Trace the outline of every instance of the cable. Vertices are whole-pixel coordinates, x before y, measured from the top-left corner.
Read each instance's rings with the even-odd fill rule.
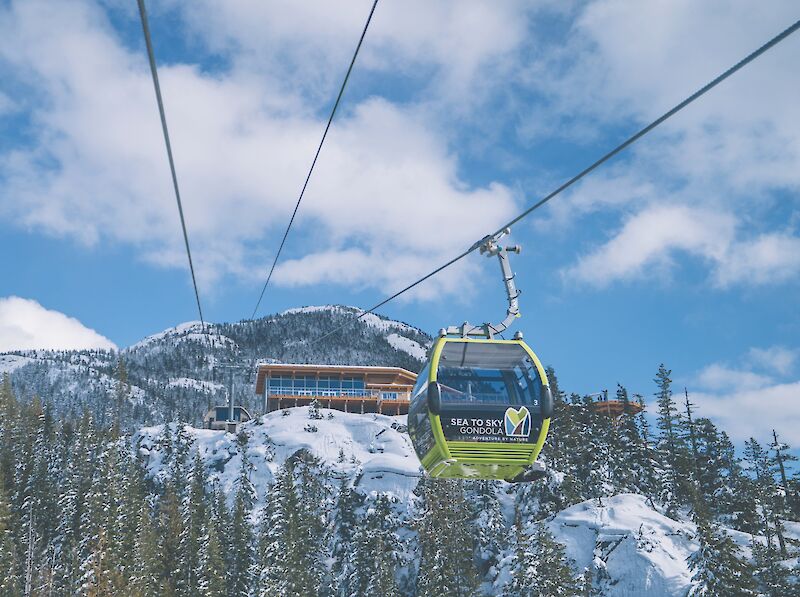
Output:
[[[671,109],[633,135],[530,207],[501,227],[493,234],[488,235],[475,243],[467,250],[438,268],[362,313],[355,318],[335,328],[329,332],[317,338],[314,343],[319,342],[347,326],[369,314],[465,257],[479,248],[484,241],[497,235],[529,215],[607,161],[619,153],[720,83],[789,36],[800,28],[800,19],[792,25],[740,61]]]
[[[378,2],[378,0],[374,0],[373,4],[347,71],[334,104],[326,126],[298,198],[289,222],[282,239],[254,310],[251,319],[254,319],[274,271],[289,233],[294,221],[305,192],[329,130],[353,68]]]
[[[176,172],[167,124],[157,71],[156,63],[152,44],[144,0],[137,0],[140,14],[149,61],[162,127],[174,189],[190,270],[199,314],[202,328],[205,332],[205,325],[190,247]]]

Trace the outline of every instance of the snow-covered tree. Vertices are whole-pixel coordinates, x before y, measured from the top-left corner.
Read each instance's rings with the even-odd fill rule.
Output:
[[[5,491],[3,476],[0,473],[0,597],[12,597],[21,594],[20,575],[20,564],[17,557],[16,548],[11,530],[11,511],[10,504]]]
[[[670,372],[662,363],[659,367],[655,380],[658,387],[657,398],[657,425],[660,432],[656,446],[660,467],[658,471],[659,475],[659,499],[666,507],[667,516],[676,517],[679,507],[685,503],[684,488],[684,479],[688,479],[681,432],[681,420],[672,394]]]
[[[503,590],[503,597],[576,597],[581,594],[579,586],[575,580],[563,546],[555,540],[544,523],[536,523],[532,534],[528,534],[521,517],[517,515],[514,526],[512,555],[508,564],[512,580]]]
[[[690,556],[688,561],[690,569],[693,573],[693,584],[688,595],[694,597],[747,597],[756,595],[753,575],[754,571],[730,536],[702,511],[697,511],[696,515],[699,549]]]
[[[492,583],[497,572],[497,565],[507,543],[508,530],[497,494],[498,482],[484,480],[475,482],[475,490],[471,499],[472,508],[471,525],[475,538],[475,562],[482,577],[489,576],[488,580]]]
[[[247,455],[248,440],[246,434],[240,434],[237,439],[241,462],[229,527],[230,539],[230,550],[228,564],[230,594],[235,597],[246,597],[250,592],[253,581],[253,573],[255,553],[255,539],[250,517],[256,498],[255,490],[250,477],[253,467]]]
[[[439,480],[421,479],[417,489],[421,498],[422,506],[419,516],[418,528],[420,557],[416,586],[416,594],[422,596],[451,595],[455,597],[470,597],[475,595],[478,583],[478,576],[473,562],[474,544],[469,522],[469,509],[465,498],[462,484],[453,480]]]

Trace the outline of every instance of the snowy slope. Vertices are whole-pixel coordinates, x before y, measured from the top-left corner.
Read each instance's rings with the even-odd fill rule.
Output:
[[[35,360],[28,357],[10,354],[0,354],[0,374],[10,373],[17,369],[33,362]]]
[[[633,494],[621,494],[610,498],[604,498],[600,506],[596,500],[587,501],[563,510],[548,524],[552,533],[567,549],[567,554],[575,563],[578,570],[593,568],[605,595],[616,597],[632,597],[684,595],[692,578],[685,559],[698,548],[694,536],[694,525],[687,522],[679,522],[662,515],[649,506],[644,496]]]
[[[417,342],[407,337],[393,333],[387,336],[387,341],[394,347],[407,353],[413,357],[421,361],[425,359],[427,355],[427,350]]]
[[[361,415],[320,408],[323,419],[310,419],[308,406],[269,413],[240,427],[249,437],[247,455],[254,468],[252,480],[261,501],[278,468],[288,457],[305,448],[337,472],[356,473],[356,488],[366,494],[374,491],[389,492],[406,502],[420,475],[420,465],[405,429],[405,416],[393,417],[375,414]],[[231,496],[241,465],[241,456],[234,435],[225,432],[193,428],[186,425],[186,430],[204,461],[212,483],[218,483]],[[159,440],[163,433],[163,426],[142,428],[132,439],[146,459],[151,476],[163,474],[161,450]]]
[[[692,522],[672,520],[653,509],[643,495],[621,494],[613,497],[579,503],[560,512],[547,523],[556,540],[564,544],[577,576],[591,569],[598,594],[611,597],[684,596],[691,585],[691,574],[686,563],[688,556],[698,547]],[[310,419],[308,406],[270,413],[241,426],[248,436],[247,457],[253,465],[253,482],[261,504],[280,465],[299,450],[308,450],[334,471],[356,477],[355,487],[363,494],[382,492],[393,494],[410,519],[414,505],[413,491],[421,475],[420,466],[405,429],[405,418],[373,414],[363,415],[320,409],[322,419]],[[229,496],[233,495],[242,458],[233,435],[225,432],[191,428],[187,426],[186,430],[204,461],[211,483],[219,483]],[[147,461],[150,474],[156,476],[165,474],[160,442],[164,426],[143,428],[132,440]],[[509,525],[513,519],[513,504],[520,486],[501,483],[502,500]],[[745,533],[731,532],[734,540],[746,550],[752,538]],[[508,576],[501,563],[500,583]],[[529,532],[536,522],[531,519]],[[510,561],[510,551],[504,561]]]

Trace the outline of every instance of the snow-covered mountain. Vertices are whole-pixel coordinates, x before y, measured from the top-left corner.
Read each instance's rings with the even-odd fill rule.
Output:
[[[291,456],[306,451],[318,459],[332,474],[329,490],[334,494],[339,478],[351,478],[354,489],[366,498],[382,494],[390,496],[404,533],[397,533],[409,544],[400,546],[400,551],[413,552],[415,539],[414,522],[418,516],[419,498],[414,491],[422,475],[419,463],[405,430],[405,418],[372,414],[358,415],[320,409],[321,419],[310,419],[308,407],[270,413],[241,426],[248,439],[243,455],[236,437],[225,432],[186,427],[182,429],[202,457],[210,485],[217,484],[229,497],[234,495],[244,455],[252,466],[252,480],[256,493],[257,511],[261,508],[281,466]],[[696,525],[687,520],[673,520],[657,510],[644,496],[626,493],[578,503],[550,517],[547,526],[557,541],[564,544],[576,578],[589,571],[595,594],[611,597],[685,596],[693,584],[687,560],[698,548]],[[146,427],[132,437],[132,441],[147,463],[148,473],[153,478],[164,478],[168,474],[163,447],[164,426]],[[507,527],[511,528],[519,501],[532,498],[522,490],[530,487],[497,482],[497,492]],[[492,581],[484,581],[482,588],[485,594],[499,594],[509,581],[513,550],[507,547]],[[750,534],[728,530],[746,554],[753,539]],[[787,537],[800,540],[800,524],[786,522]],[[530,533],[539,520],[532,511],[526,523]],[[176,424],[172,424],[170,433],[177,434]],[[467,494],[475,488],[467,481]]]
[[[203,328],[200,322],[187,322],[153,335],[119,352],[106,350],[54,351],[39,350],[0,354],[0,375],[8,373],[18,396],[25,399],[39,395],[59,413],[77,416],[84,410],[92,412],[99,421],[108,420],[112,412],[120,411],[123,424],[127,429],[179,418],[196,424],[210,406],[225,401],[229,371],[218,365],[233,363],[242,367],[233,371],[234,391],[237,401],[257,411],[259,406],[254,393],[254,367],[260,361],[271,360],[300,363],[397,366],[417,371],[430,343],[430,337],[412,326],[371,314],[355,321],[362,311],[352,306],[317,306],[292,309],[261,319],[236,323],[208,324]],[[333,335],[322,338],[327,332],[345,326]]]

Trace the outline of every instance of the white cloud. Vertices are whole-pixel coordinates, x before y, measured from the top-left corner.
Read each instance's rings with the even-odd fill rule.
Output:
[[[521,87],[535,94],[531,109],[548,127],[528,127],[541,142],[545,131],[563,138],[568,127],[590,138],[601,127],[630,127],[655,116],[793,20],[794,4],[783,1],[767,12],[748,2],[697,4],[688,0],[633,4],[611,0],[572,5],[451,0],[435,2],[380,3],[356,69],[409,93],[397,102],[349,95],[329,136],[297,221],[277,282],[294,285],[328,280],[381,288],[423,273],[431,262],[447,259],[515,213],[516,199],[510,185],[493,182],[471,187],[459,170],[459,157],[491,142],[473,137],[461,144],[455,128],[504,130],[505,112],[494,109],[490,118],[475,108]],[[171,10],[179,25],[174,33],[224,56],[213,69],[161,61],[160,72],[191,240],[203,285],[226,275],[262,280],[292,208],[322,130],[325,116],[370,6],[368,0],[349,3],[198,0],[151,7],[154,22]],[[800,107],[793,60],[799,41],[791,38],[731,79],[628,154],[634,165],[618,164],[589,179],[556,209],[561,224],[600,209],[620,214],[624,221],[605,245],[588,249],[565,273],[596,285],[669,270],[680,251],[707,262],[717,286],[792,281],[800,272],[800,240],[793,229],[774,230],[772,189],[800,189]],[[131,51],[95,2],[30,0],[7,3],[0,11],[0,62],[35,92],[24,102],[37,135],[31,145],[0,156],[0,213],[18,225],[86,243],[122,243],[134,246],[145,259],[165,267],[186,267],[149,74],[141,43]],[[550,43],[538,33],[559,10],[558,19],[573,19],[565,43]],[[339,255],[358,269],[333,275],[320,265]],[[118,0],[102,2],[121,9],[136,30],[135,8]],[[460,288],[452,276],[438,282],[437,290]],[[519,128],[532,116],[522,113]]]
[[[798,351],[779,346],[764,349],[753,347],[732,366],[724,363],[714,363],[701,370],[696,376],[694,382],[701,392],[691,392],[691,399],[698,407],[698,414],[713,419],[739,443],[751,437],[762,438],[770,437],[773,427],[791,443],[800,444],[800,382],[785,378],[790,374]],[[755,372],[754,369],[770,371],[769,375]],[[778,381],[781,376],[785,381]]]
[[[733,368],[717,363],[709,365],[698,374],[697,379],[698,384],[702,387],[710,390],[723,391],[746,390],[757,389],[772,383],[772,379],[766,376],[758,374],[742,368]]]
[[[800,49],[800,35],[793,35],[637,143],[616,166],[591,177],[555,209],[560,225],[596,211],[619,213],[626,221],[604,247],[591,249],[569,271],[589,281],[607,283],[644,274],[652,264],[665,265],[677,250],[705,258],[712,283],[721,286],[779,283],[797,279],[800,270],[800,237],[776,218],[776,206],[791,211],[798,203],[800,184],[800,104],[796,100],[800,87],[794,75],[794,57]],[[745,1],[696,3],[689,0],[632,4],[618,0],[599,0],[579,5],[565,47],[545,47],[538,58],[522,72],[521,80],[543,98],[544,104],[535,104],[530,115],[523,114],[520,129],[537,138],[570,135],[579,141],[595,142],[600,132],[617,131],[620,139],[677,103],[800,17],[796,2],[774,2],[769,12]],[[691,223],[685,231],[665,232],[653,218],[662,207],[680,204],[712,215],[711,220]],[[601,268],[601,281],[588,269],[605,255],[616,261]],[[642,255],[622,255],[626,249],[645,249]]]
[[[774,284],[797,278],[800,273],[800,238],[781,233],[768,233],[748,239],[739,239],[742,235],[736,217],[731,214],[704,208],[693,208],[677,205],[654,205],[642,209],[626,221],[610,240],[578,259],[577,263],[564,270],[564,276],[599,286],[605,286],[617,280],[660,275],[670,271],[675,253],[683,253],[699,257],[710,267],[714,284],[722,288],[741,283],[752,285]]]
[[[792,445],[800,445],[800,381],[789,383],[777,384],[718,393],[691,393],[691,399],[698,407],[698,414],[712,419],[731,436],[734,441],[742,442],[751,437],[763,440],[771,436],[773,428]]]
[[[748,355],[750,359],[763,368],[770,370],[782,375],[786,375],[791,373],[798,356],[798,350],[791,349],[781,346],[775,346],[763,349],[754,347],[750,349]]]
[[[568,276],[602,287],[619,278],[626,278],[662,270],[669,265],[671,252],[678,250],[684,251],[712,259],[721,259],[733,235],[734,223],[731,218],[704,210],[678,206],[657,206],[639,213],[627,221],[617,235],[600,248],[580,259],[577,264],[565,272]]]
[[[36,301],[13,296],[0,298],[0,352],[16,350],[39,349],[88,349],[93,348],[116,349],[115,344],[95,331],[85,326],[79,321],[60,312],[46,309]]]
[[[91,2],[52,3],[33,0],[13,3],[0,13],[1,58],[36,87],[44,101],[32,107],[38,138],[34,149],[21,149],[0,158],[0,171],[4,176],[0,211],[22,225],[87,243],[113,242],[133,245],[149,261],[168,267],[185,267],[181,236],[146,58],[125,49],[101,11]],[[332,254],[362,255],[355,271],[342,274],[345,282],[382,288],[387,278],[374,272],[422,273],[432,259],[457,252],[512,215],[516,204],[510,189],[497,182],[473,189],[457,175],[457,158],[424,110],[373,98],[352,106],[336,121],[305,197],[286,255],[302,254],[300,259],[279,269],[276,282],[311,284],[332,277],[316,265]],[[192,66],[161,64],[160,75],[195,263],[204,284],[226,274],[255,279],[262,277],[287,221],[325,122],[296,94],[242,69],[212,75]],[[311,26],[329,26],[321,16]],[[330,35],[340,45],[338,29]]]
[[[491,4],[478,0],[445,0],[438,2],[407,0],[403,2],[382,2],[378,5],[359,58],[359,71],[369,70],[408,77],[433,87],[427,95],[436,101],[447,100],[450,107],[463,105],[492,90],[490,86],[476,85],[476,80],[487,73],[496,78],[508,73],[514,62],[513,55],[527,38],[527,15],[534,9],[519,0]],[[253,0],[229,0],[225,2],[199,0],[174,3],[201,38],[214,50],[227,53],[241,70],[266,72],[285,85],[291,80],[291,87],[313,93],[318,101],[328,106],[333,88],[339,84],[373,0],[332,4],[323,0],[292,2]]]
[[[11,112],[15,111],[18,107],[12,99],[6,94],[0,91],[0,117],[4,116]]]
[[[721,262],[715,276],[717,282],[723,286],[739,283],[764,284],[782,282],[796,277],[800,272],[800,238],[786,234],[775,233],[762,235],[734,246],[723,262]]]

